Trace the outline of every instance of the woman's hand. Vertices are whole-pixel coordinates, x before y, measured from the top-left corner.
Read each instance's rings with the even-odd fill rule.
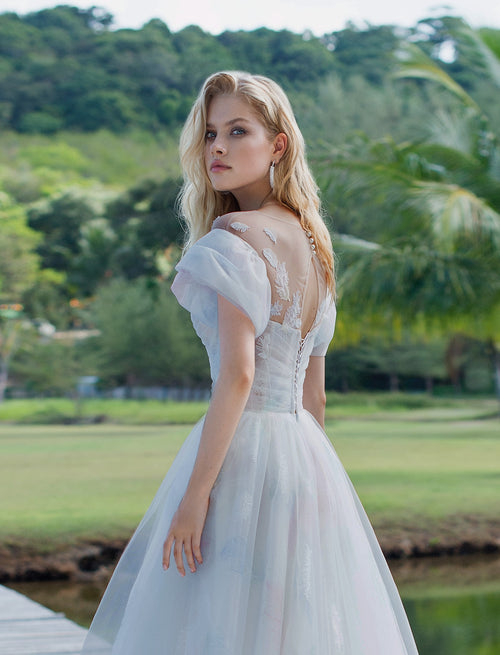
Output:
[[[186,493],[173,517],[163,548],[163,566],[165,570],[169,568],[172,545],[174,546],[174,558],[180,575],[185,576],[185,571],[182,553],[184,551],[189,568],[193,574],[196,570],[196,563],[201,564],[203,560],[200,546],[202,533],[205,522],[209,504],[209,497],[195,497]]]
[[[172,520],[163,548],[163,565],[166,570],[169,566],[172,547],[174,547],[174,558],[180,574],[184,577],[183,549],[191,572],[196,572],[196,561],[202,563],[200,543],[208,509],[210,494],[218,476],[251,390],[255,368],[255,330],[251,319],[228,300],[219,295],[218,300],[218,316],[219,338],[221,346],[220,359],[220,372],[214,387],[209,407],[205,418],[197,454],[185,494]]]

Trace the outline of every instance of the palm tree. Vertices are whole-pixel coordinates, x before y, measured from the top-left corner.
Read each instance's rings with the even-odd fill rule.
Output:
[[[497,344],[500,339],[500,150],[498,141],[490,129],[486,115],[469,94],[436,63],[414,44],[407,44],[402,48],[403,58],[397,76],[428,80],[455,95],[460,101],[460,112],[453,115],[442,112],[429,118],[429,139],[418,142],[396,143],[389,138],[372,141],[360,136],[346,147],[335,152],[323,162],[323,186],[328,190],[328,181],[341,170],[346,175],[349,192],[368,202],[374,219],[379,216],[378,241],[357,239],[347,235],[338,235],[336,249],[342,251],[345,260],[339,283],[341,302],[344,311],[359,317],[361,306],[364,317],[369,314],[372,325],[421,332],[438,332],[451,328],[479,336],[489,342],[495,364],[497,393],[500,401],[500,354]],[[494,40],[490,30],[485,36],[461,23],[459,28],[486,63],[493,82],[500,86],[500,49],[489,47]]]

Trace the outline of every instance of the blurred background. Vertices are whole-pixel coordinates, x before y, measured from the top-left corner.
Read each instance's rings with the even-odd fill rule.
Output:
[[[17,585],[87,624],[101,590],[96,579],[103,581],[191,426],[205,412],[210,386],[208,361],[185,313],[169,291],[184,235],[174,206],[181,182],[177,146],[181,126],[204,78],[219,69],[238,69],[271,76],[288,92],[307,143],[309,161],[318,181],[337,259],[339,324],[326,361],[327,431],[355,483],[399,582],[422,654],[489,655],[500,651],[500,564],[500,518],[497,510],[500,482],[500,10],[479,2],[431,9],[425,4],[312,3],[306,12],[299,3],[282,1],[248,11],[221,1],[194,9],[146,2],[137,7],[109,2],[106,8],[0,1],[0,454],[0,581]],[[34,578],[44,579],[51,576],[69,579],[68,587],[21,587]],[[21,564],[34,547],[38,558],[34,569]],[[74,564],[60,567],[60,552]]]

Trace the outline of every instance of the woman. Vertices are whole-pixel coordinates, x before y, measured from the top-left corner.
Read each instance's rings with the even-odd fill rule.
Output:
[[[216,74],[207,79],[183,129],[180,148],[185,180],[180,203],[190,236],[172,288],[180,303],[191,312],[192,321],[207,350],[214,384],[208,412],[189,435],[120,561],[95,618],[83,651],[128,655],[415,655],[417,651],[399,596],[370,525],[349,480],[324,432],[324,356],[333,333],[335,319],[333,257],[329,235],[320,215],[317,189],[306,164],[303,140],[284,92],[266,77],[230,72]]]

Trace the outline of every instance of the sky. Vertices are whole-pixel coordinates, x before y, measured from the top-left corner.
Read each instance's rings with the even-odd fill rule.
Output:
[[[500,2],[496,0],[451,0],[446,5],[426,0],[220,0],[104,0],[61,0],[53,2],[49,0],[0,0],[0,12],[11,11],[21,14],[61,4],[68,4],[84,8],[94,5],[102,6],[115,16],[114,28],[126,27],[139,28],[151,18],[161,18],[174,33],[191,24],[199,25],[204,31],[217,34],[225,30],[249,30],[264,26],[274,30],[287,29],[301,34],[308,29],[317,36],[342,29],[349,20],[360,26],[369,23],[373,25],[384,24],[396,24],[402,26],[411,26],[423,18],[447,14],[460,15],[474,27],[484,26],[500,28]]]

